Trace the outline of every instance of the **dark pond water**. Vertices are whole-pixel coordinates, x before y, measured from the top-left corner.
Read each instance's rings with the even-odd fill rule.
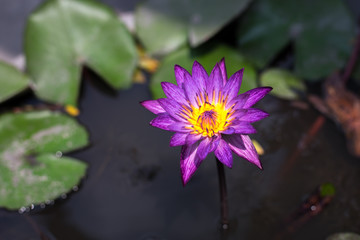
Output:
[[[124,91],[111,91],[93,74],[89,73],[84,75],[80,105],[81,113],[78,120],[89,130],[91,137],[91,147],[69,154],[90,164],[87,175],[77,190],[43,208],[39,207],[21,214],[0,209],[0,239],[41,239],[41,234],[51,239],[135,239],[142,240],[221,239],[274,239],[285,232],[284,222],[300,205],[305,198],[323,183],[332,183],[336,189],[335,197],[323,211],[295,229],[293,233],[285,234],[283,239],[323,239],[336,232],[350,231],[360,233],[360,160],[349,155],[346,148],[346,140],[338,126],[328,120],[307,149],[293,162],[290,158],[300,140],[317,117],[319,112],[311,108],[304,110],[293,107],[290,103],[268,96],[257,106],[271,113],[270,117],[256,124],[259,133],[253,136],[264,148],[266,154],[261,157],[264,169],[260,170],[243,159],[235,158],[233,169],[226,169],[229,200],[230,230],[224,233],[219,230],[220,212],[217,172],[214,157],[210,156],[206,159],[186,187],[182,186],[179,168],[180,148],[169,148],[170,133],[151,127],[148,123],[155,116],[141,107],[138,102],[150,98],[147,85],[134,85],[131,89]]]
[[[318,185],[329,182],[336,187],[336,195],[328,207],[284,239],[323,239],[333,233],[344,231],[360,231],[360,189],[358,185],[360,178],[360,159],[353,158],[347,153],[345,139],[340,129],[333,122],[327,121],[310,146],[293,163],[288,161],[298,142],[319,114],[314,110],[301,110],[293,107],[287,102],[268,96],[258,106],[271,113],[271,117],[256,124],[258,131],[253,137],[263,145],[266,153],[261,159],[265,170],[260,170],[243,159],[235,158],[233,169],[226,169],[229,197],[230,219],[230,230],[224,235],[219,229],[219,203],[218,182],[215,161],[211,155],[205,160],[193,178],[186,187],[182,187],[179,170],[180,148],[168,147],[171,134],[149,126],[148,122],[153,118],[152,114],[141,107],[137,102],[150,98],[147,85],[136,85],[129,90],[116,92],[109,91],[93,74],[86,74],[80,104],[81,114],[78,120],[86,126],[91,135],[91,147],[70,155],[89,163],[88,173],[77,192],[72,193],[65,199],[59,199],[52,205],[22,214],[0,210],[0,239],[39,239],[35,226],[54,239],[210,239],[272,239],[284,230],[283,222]]]

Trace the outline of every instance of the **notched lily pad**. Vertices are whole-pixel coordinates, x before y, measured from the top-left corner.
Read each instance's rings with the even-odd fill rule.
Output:
[[[219,45],[205,52],[201,50],[194,51],[188,48],[184,48],[170,54],[163,59],[157,72],[151,77],[150,88],[154,99],[165,97],[165,95],[161,87],[161,82],[169,82],[176,83],[174,72],[174,65],[179,65],[187,70],[191,73],[192,64],[195,60],[202,64],[208,73],[209,75],[215,64],[221,60],[224,56],[227,70],[228,78],[234,73],[242,68],[245,69],[240,92],[241,93],[256,87],[256,72],[253,66],[240,54],[234,49],[225,45]]]
[[[286,70],[280,69],[269,69],[261,74],[260,79],[260,84],[263,86],[270,86],[274,88],[269,94],[285,99],[290,100],[294,100],[299,98],[299,93],[304,92],[306,89],[304,82],[299,78],[290,72]]]
[[[301,1],[289,0],[258,0],[249,8],[239,22],[238,41],[240,50],[256,63],[261,68],[265,66],[292,40],[294,41],[295,51],[295,72],[300,76],[308,80],[316,80],[329,75],[333,72],[343,67],[350,55],[351,49],[351,45],[355,36],[355,25],[349,12],[346,8],[343,1],[339,0],[320,0],[316,1],[306,0]]]
[[[119,20],[114,12],[104,5],[91,0],[47,0],[38,9],[31,14],[28,20],[25,36],[25,49],[28,71],[35,83],[35,93],[42,99],[56,103],[76,105],[79,90],[81,70],[83,65],[87,65],[98,74],[112,87],[118,89],[130,86],[137,59],[136,47],[130,34],[124,25]]]
[[[54,199],[64,193],[68,192],[76,185],[85,174],[86,168],[86,164],[75,159],[60,156],[64,153],[84,147],[88,144],[88,135],[86,130],[73,119],[69,117],[59,113],[47,111],[30,112],[13,114],[3,114],[0,118],[0,206],[10,209],[16,209],[33,204],[37,204]]]
[[[136,30],[137,34],[149,53],[154,54],[163,54],[168,53],[184,45],[189,41],[192,47],[196,47],[210,38],[220,30],[225,25],[244,10],[252,0],[229,0],[223,3],[213,0],[182,1],[174,0],[147,0],[136,9]]]
[[[24,74],[18,70],[14,67],[4,62],[0,62],[0,103],[12,97],[25,90],[29,85],[29,78]]]

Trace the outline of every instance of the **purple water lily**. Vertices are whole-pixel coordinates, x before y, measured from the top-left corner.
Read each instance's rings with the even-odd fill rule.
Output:
[[[259,87],[238,95],[242,79],[244,69],[239,70],[228,79],[224,59],[223,59],[213,67],[210,77],[202,66],[195,60],[192,69],[192,76],[183,68],[177,65],[175,67],[175,74],[177,85],[167,82],[160,83],[167,98],[145,101],[140,104],[158,116],[150,122],[152,126],[175,132],[170,141],[170,146],[182,146],[180,161],[183,185],[185,185],[209,153],[213,152],[219,161],[231,169],[233,161],[232,152],[262,168],[255,148],[248,135],[256,132],[251,123],[262,119],[268,116],[266,112],[251,107],[268,93],[273,88],[269,87]]]

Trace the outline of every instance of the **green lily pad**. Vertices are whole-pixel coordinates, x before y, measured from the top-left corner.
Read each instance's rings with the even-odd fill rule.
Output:
[[[0,62],[0,102],[2,102],[12,97],[25,90],[29,85],[29,78],[14,67],[4,62]]]
[[[286,70],[280,69],[269,69],[261,74],[260,79],[260,85],[265,86],[269,86],[274,87],[270,94],[284,99],[291,100],[298,99],[299,95],[297,94],[300,92],[304,92],[306,89],[304,82],[299,78],[290,72]]]
[[[67,157],[61,157],[62,153],[67,152],[84,147],[88,144],[88,136],[87,131],[72,118],[59,113],[47,111],[30,112],[13,114],[4,114],[0,116],[0,206],[10,209],[16,209],[33,204],[38,204],[55,199],[62,194],[68,192],[79,183],[80,179],[85,175],[86,168],[86,164],[77,160]]]
[[[148,0],[141,4],[136,10],[135,16],[136,20],[136,32],[145,47],[150,54],[163,54],[168,53],[184,45],[189,41],[192,47],[196,47],[210,38],[220,30],[225,25],[242,12],[252,0],[228,0],[220,4],[215,0],[182,1],[174,0]]]
[[[308,80],[315,80],[329,75],[336,70],[342,68],[350,55],[352,41],[355,35],[355,29],[353,20],[341,0],[320,0],[316,1],[306,0],[302,1],[288,0],[258,0],[248,9],[239,23],[238,40],[240,50],[253,61],[260,69],[270,63],[280,51],[292,40],[294,41],[295,51],[295,70],[296,74]]]
[[[132,77],[137,61],[137,54],[134,42],[124,24],[119,21],[115,13],[103,4],[89,0],[47,0],[38,9],[31,14],[28,20],[25,36],[25,49],[28,72],[35,82],[35,92],[37,96],[45,100],[62,104],[76,105],[79,90],[82,66],[85,65],[89,67],[102,77],[110,86],[116,89],[130,87]]]
[[[209,75],[217,62],[219,62],[224,56],[226,65],[228,77],[229,77],[234,73],[242,68],[245,69],[242,83],[240,93],[247,91],[257,86],[256,79],[257,76],[254,67],[240,54],[234,49],[225,45],[219,45],[205,52],[202,50],[195,51],[188,48],[184,48],[170,54],[164,58],[157,72],[151,77],[150,88],[154,99],[165,97],[165,95],[161,87],[161,82],[169,82],[176,83],[174,72],[174,65],[180,65],[191,73],[192,64],[195,60],[202,64],[208,73]]]

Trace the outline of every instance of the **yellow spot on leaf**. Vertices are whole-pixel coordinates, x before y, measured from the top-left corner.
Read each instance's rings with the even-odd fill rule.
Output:
[[[152,58],[145,53],[144,49],[139,46],[137,46],[137,48],[138,54],[140,58],[139,63],[139,67],[144,70],[145,70],[150,73],[154,73],[157,69],[159,65],[159,61],[153,58]]]
[[[69,115],[74,116],[78,116],[80,112],[79,109],[74,106],[70,105],[66,105],[65,108],[65,110]]]
[[[143,84],[146,82],[146,78],[142,71],[140,69],[136,69],[134,73],[133,80],[134,83],[138,83]]]
[[[263,155],[265,153],[263,148],[257,140],[253,139],[252,138],[252,142],[256,150],[259,155]]]
[[[147,56],[143,56],[145,57],[140,57],[139,63],[139,67],[145,70],[150,73],[154,73],[157,69],[159,65],[159,61],[155,59],[151,58]]]

